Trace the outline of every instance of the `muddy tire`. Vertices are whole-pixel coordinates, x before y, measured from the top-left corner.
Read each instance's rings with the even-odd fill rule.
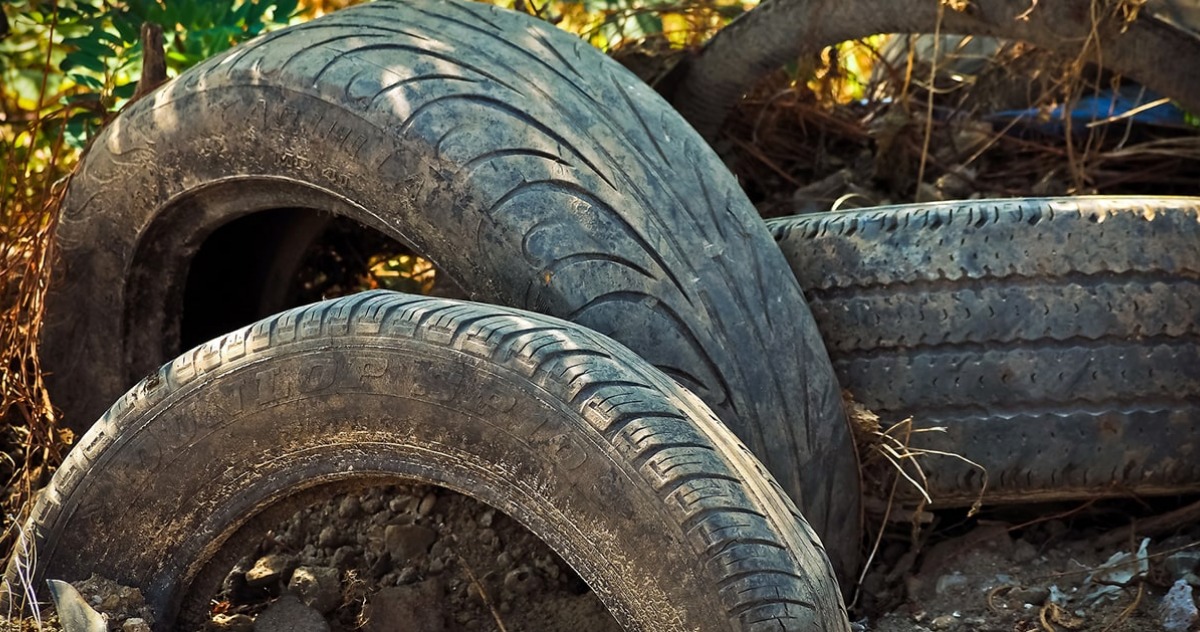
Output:
[[[355,486],[409,478],[454,489],[501,509],[548,543],[590,584],[621,624],[632,630],[849,630],[831,567],[814,533],[759,462],[697,398],[619,344],[580,326],[530,313],[457,301],[372,292],[291,310],[191,350],[133,388],[85,435],[42,494],[27,532],[36,534],[35,586],[44,578],[79,580],[94,572],[143,590],[163,629],[194,629],[224,573],[263,537],[262,530],[315,499]]]
[[[180,351],[183,300],[194,255],[213,231],[249,214],[300,209],[346,215],[400,240],[432,260],[474,299],[555,315],[614,337],[698,394],[767,464],[830,542],[835,563],[852,570],[859,545],[858,482],[855,456],[829,360],[799,289],[758,215],[721,162],[664,101],[627,71],[578,39],[525,15],[474,2],[373,2],[265,36],[199,65],[128,109],[97,138],[69,189],[58,235],[65,265],[51,298],[44,346],[54,399],[75,427],[87,424],[133,383]],[[239,285],[278,275],[275,256],[266,256],[261,274],[248,262],[244,273],[221,281],[211,303],[233,310]],[[295,251],[256,235],[262,253]],[[247,323],[291,305],[260,305]]]
[[[1065,198],[963,202],[899,206],[780,219],[769,223],[808,296],[843,384],[864,404],[892,422],[912,415],[917,427],[945,427],[947,432],[916,435],[914,445],[961,454],[988,470],[987,499],[994,502],[1175,493],[1200,489],[1200,404],[1200,201],[1182,198]],[[955,459],[931,457],[923,462],[936,503],[970,504],[981,487],[980,470]]]

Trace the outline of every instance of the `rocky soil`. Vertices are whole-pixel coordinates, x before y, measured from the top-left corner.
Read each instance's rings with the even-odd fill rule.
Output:
[[[618,626],[582,580],[540,540],[505,515],[470,498],[437,487],[395,486],[336,497],[324,504],[308,508],[269,534],[258,554],[243,561],[228,577],[206,630],[376,631],[407,630],[446,632],[619,630]]]
[[[440,488],[415,485],[380,488],[336,498],[300,512],[266,535],[258,551],[232,568],[204,631],[308,632],[417,630],[431,632],[486,631],[615,631],[620,629],[593,593],[568,566],[533,535],[505,515],[474,500]],[[856,630],[868,632],[1057,632],[1081,630],[1104,632],[1187,632],[1200,629],[1194,589],[1200,588],[1200,524],[1190,521],[1159,532],[1154,539],[1127,534],[1128,503],[1088,504],[1064,511],[1056,507],[995,511],[980,518],[957,520],[953,512],[938,513],[917,535],[916,547],[907,528],[888,532],[852,608]],[[109,617],[109,630],[146,632],[154,621],[137,592],[97,577],[76,585],[87,601]],[[52,619],[40,629],[58,630]]]

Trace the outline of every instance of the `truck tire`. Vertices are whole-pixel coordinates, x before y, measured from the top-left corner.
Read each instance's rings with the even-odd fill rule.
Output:
[[[285,225],[294,208],[349,216],[402,242],[438,265],[473,299],[562,317],[616,338],[695,392],[757,452],[829,542],[838,567],[854,567],[859,544],[857,461],[831,366],[799,288],[754,209],[717,156],[653,91],[588,44],[528,16],[473,2],[420,0],[364,4],[261,37],[203,63],[127,109],[97,137],[69,188],[58,233],[64,267],[50,298],[44,347],[52,397],[73,427],[83,428],[128,387],[193,341],[181,332],[181,308],[197,251],[214,231],[269,212]],[[244,273],[226,280],[211,302],[231,311],[262,292],[237,291],[238,286],[278,276],[275,253],[296,250],[255,232],[263,272],[249,259]],[[289,307],[258,304],[241,325]]]
[[[947,432],[914,434],[914,446],[961,454],[987,468],[987,502],[1011,502],[1176,493],[1200,490],[1200,387],[1200,201],[1192,198],[1095,198],[971,201],[889,207],[779,219],[769,224],[808,296],[843,384],[866,406],[892,422],[911,415],[917,428],[945,427]],[[980,471],[954,458],[930,457],[923,462],[935,504],[971,504],[980,490]]]
[[[36,560],[17,558],[8,567],[12,582],[21,563],[33,564],[33,586],[48,578],[75,581],[95,573],[142,590],[162,629],[194,629],[208,614],[210,599],[236,560],[252,551],[270,527],[313,501],[356,486],[411,480],[448,487],[504,511],[550,545],[574,568],[628,630],[850,630],[833,572],[814,533],[764,468],[700,400],[621,345],[582,327],[531,313],[458,301],[376,291],[297,308],[216,339],[181,356],[127,392],[81,440],[41,496],[25,533],[35,534]]]

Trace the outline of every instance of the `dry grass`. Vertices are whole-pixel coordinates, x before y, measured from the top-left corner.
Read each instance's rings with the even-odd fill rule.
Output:
[[[45,112],[60,112],[50,107],[44,80],[39,105],[29,120],[0,121],[0,146],[4,147],[0,162],[0,347],[0,480],[4,482],[4,493],[0,501],[4,509],[0,546],[6,558],[17,543],[28,541],[18,537],[38,490],[61,460],[71,440],[69,432],[60,429],[44,383],[38,347],[53,259],[52,243],[59,203],[75,155],[64,147],[61,122]],[[47,74],[52,71],[49,51],[44,64]]]

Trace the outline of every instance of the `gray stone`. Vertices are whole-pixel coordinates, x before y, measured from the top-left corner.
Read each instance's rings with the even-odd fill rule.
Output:
[[[437,581],[432,579],[416,584],[383,588],[368,598],[363,610],[364,625],[363,632],[404,632],[410,630],[419,630],[423,632],[441,632],[445,629],[444,610],[444,596],[442,585]]]
[[[1165,558],[1163,562],[1163,567],[1166,571],[1172,580],[1185,579],[1188,574],[1193,574],[1199,565],[1200,567],[1200,551],[1194,550],[1179,551]]]
[[[1011,598],[1021,604],[1031,604],[1037,606],[1041,606],[1049,599],[1050,595],[1049,589],[1043,586],[1033,586],[1031,587],[1019,587],[1012,590],[1009,594]]]
[[[337,528],[331,525],[326,525],[319,533],[317,542],[318,546],[325,548],[333,548],[343,543],[342,535]]]
[[[1165,632],[1188,632],[1200,617],[1200,613],[1195,603],[1192,588],[1187,582],[1181,579],[1176,582],[1164,598],[1160,607],[1160,618]]]
[[[278,581],[286,581],[288,573],[297,566],[297,561],[293,556],[278,554],[269,554],[257,560],[252,568],[247,571],[245,575],[247,586],[254,588],[268,586]]]
[[[1024,539],[1018,539],[1014,544],[1010,557],[1015,562],[1024,564],[1032,561],[1038,557],[1038,549]]]
[[[331,628],[320,612],[304,604],[294,595],[288,593],[269,605],[257,618],[254,625],[254,632],[329,632]]]
[[[344,497],[340,502],[338,508],[338,516],[345,519],[356,518],[361,512],[361,505],[357,496],[352,494]]]
[[[395,563],[402,563],[418,555],[426,553],[437,537],[437,533],[430,528],[418,525],[388,525],[385,530],[384,536],[385,546]]]
[[[342,591],[340,581],[340,574],[337,568],[321,566],[312,567],[305,566],[298,568],[294,571],[288,584],[288,590],[299,597],[302,602],[322,613],[328,613],[340,604]]]
[[[436,505],[438,498],[436,494],[432,491],[427,493],[418,506],[417,514],[422,517],[426,517],[432,514]]]
[[[533,592],[539,588],[541,583],[531,568],[527,566],[521,565],[505,574],[503,582],[505,588],[515,594],[523,594]]]
[[[930,623],[930,627],[934,630],[948,630],[957,626],[958,622],[954,616],[950,615],[942,615],[934,618]]]
[[[941,576],[937,581],[935,590],[938,595],[943,595],[954,592],[960,592],[965,590],[968,585],[968,578],[962,573],[957,571],[951,574]]]
[[[145,619],[135,617],[125,620],[122,625],[122,632],[151,632],[151,628]]]

